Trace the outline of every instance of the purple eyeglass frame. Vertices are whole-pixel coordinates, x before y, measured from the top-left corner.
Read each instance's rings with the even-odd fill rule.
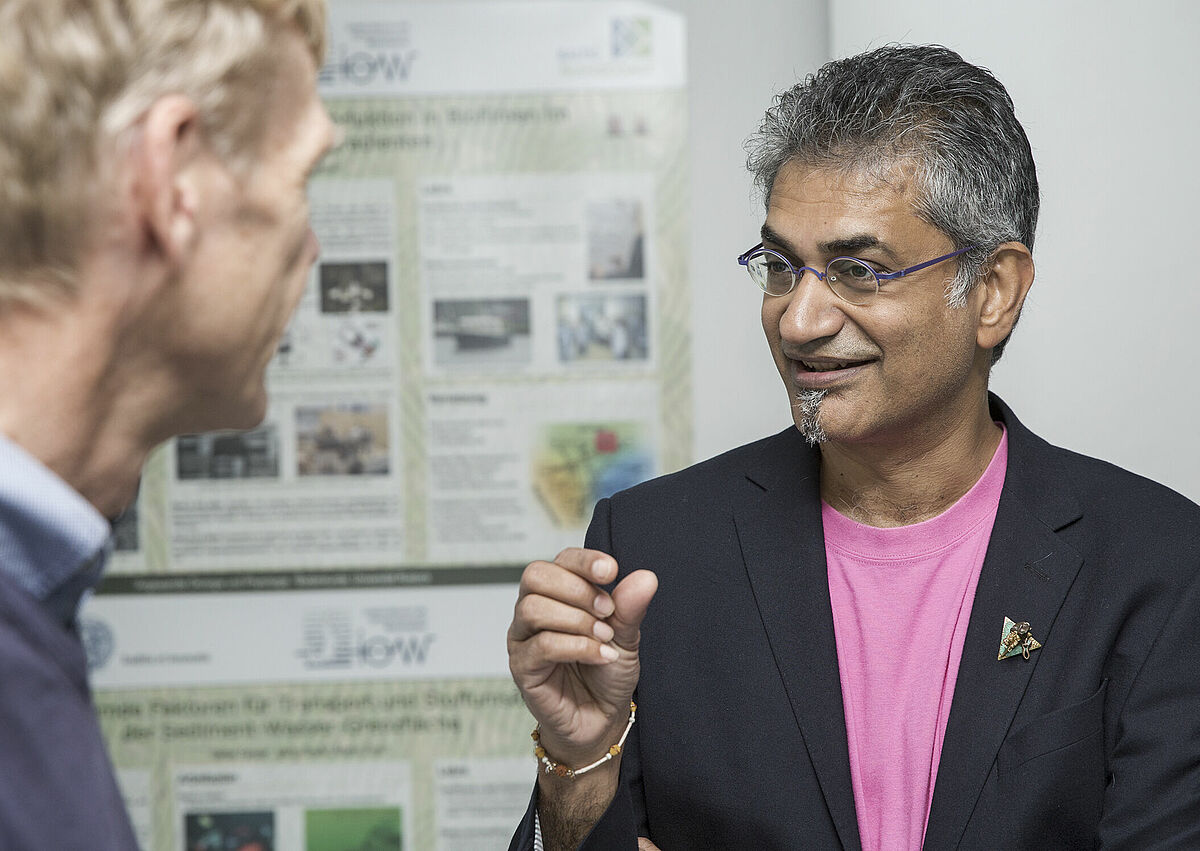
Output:
[[[976,247],[972,245],[922,263],[893,272],[878,273],[866,262],[858,258],[846,256],[834,258],[827,263],[824,272],[810,266],[795,267],[787,257],[772,249],[767,250],[761,242],[737,257],[737,262],[749,271],[748,262],[751,256],[761,251],[777,257],[784,261],[793,273],[793,285],[786,293],[778,294],[780,296],[789,294],[803,276],[805,270],[813,272],[821,282],[826,282],[829,265],[841,259],[853,260],[871,270],[877,281],[890,281],[956,257]],[[847,301],[841,294],[834,290],[834,294]],[[776,296],[768,291],[768,295]]]

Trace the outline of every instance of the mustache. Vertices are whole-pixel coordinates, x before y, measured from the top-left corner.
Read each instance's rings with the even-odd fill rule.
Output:
[[[844,346],[830,347],[823,345],[789,345],[785,343],[781,346],[781,353],[787,358],[794,361],[813,359],[821,359],[847,362],[871,360],[878,357],[878,352],[872,348],[866,346],[858,347],[850,347]]]

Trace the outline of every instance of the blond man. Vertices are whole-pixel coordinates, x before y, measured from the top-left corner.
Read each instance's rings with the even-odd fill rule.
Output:
[[[0,848],[134,849],[135,842],[92,708],[75,618],[80,596],[98,580],[110,549],[110,522],[132,500],[145,456],[160,442],[178,433],[254,426],[265,414],[264,370],[306,284],[318,248],[308,223],[306,178],[334,141],[334,129],[315,92],[315,76],[324,52],[324,0],[7,0],[0,8],[0,422]]]

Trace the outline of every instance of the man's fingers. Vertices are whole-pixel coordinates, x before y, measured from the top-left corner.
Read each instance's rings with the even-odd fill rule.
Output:
[[[530,563],[523,572],[519,592],[520,597],[535,593],[591,612],[599,618],[606,618],[613,613],[613,604],[610,596],[590,579],[580,575],[579,570],[589,571],[591,567],[582,567],[578,558],[569,558],[568,563],[537,561]],[[610,557],[590,551],[578,550],[577,553],[589,553],[603,563],[598,573],[606,574],[616,572],[616,564]],[[564,551],[558,558],[565,558],[564,554],[572,551]]]
[[[615,599],[594,583],[613,581],[618,567],[612,557],[594,550],[570,548],[559,553],[554,562],[535,561],[528,565],[522,575],[520,592],[508,634],[510,669],[519,683],[545,675],[548,665],[573,664],[604,665],[619,658],[619,652],[611,645],[622,626],[634,635],[657,584],[654,575],[642,570],[621,583],[625,609],[624,620],[617,618]]]
[[[638,570],[623,579],[611,593],[615,609],[614,614],[607,620],[614,630],[614,643],[627,650],[636,650],[639,642],[640,626],[652,599],[658,588],[657,576],[653,572],[646,570]]]
[[[610,556],[600,551],[573,547],[562,550],[556,557],[554,562],[568,569],[591,582],[599,584],[605,584],[614,580],[617,574],[617,566],[615,560]]]
[[[661,851],[650,839],[643,837],[638,837],[638,847],[639,851]]]
[[[595,639],[575,634],[541,631],[525,641],[511,644],[509,656],[510,670],[520,686],[528,685],[523,682],[528,676],[536,676],[550,665],[578,663],[592,665],[605,665],[615,660],[619,655],[614,648]]]
[[[589,611],[537,594],[527,594],[519,599],[515,607],[512,625],[509,631],[509,640],[520,642],[541,631],[579,634],[594,638],[603,643],[613,640],[614,629]]]

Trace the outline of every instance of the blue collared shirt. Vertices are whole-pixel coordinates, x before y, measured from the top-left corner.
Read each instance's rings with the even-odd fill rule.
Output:
[[[96,508],[58,476],[19,446],[0,435],[0,572],[67,621],[73,620],[79,597],[81,578],[88,587],[94,586],[107,562],[112,546],[112,527]]]

